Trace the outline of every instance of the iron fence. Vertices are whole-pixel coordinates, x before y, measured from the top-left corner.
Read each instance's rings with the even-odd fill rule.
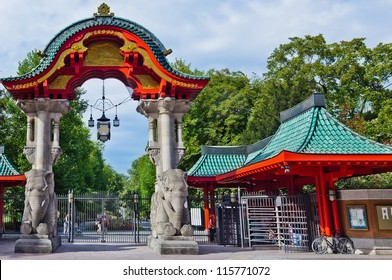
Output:
[[[120,197],[116,195],[105,193],[98,193],[82,195],[73,195],[71,191],[68,195],[57,195],[58,206],[57,219],[57,232],[61,237],[63,242],[86,243],[98,243],[102,242],[113,243],[136,243],[147,244],[147,240],[151,233],[150,226],[150,212],[151,198],[133,195],[128,197]],[[18,240],[20,233],[20,226],[22,218],[24,206],[24,196],[16,197],[9,197],[5,196],[0,198],[4,204],[3,219],[3,226],[0,232],[0,241]],[[190,205],[193,205],[191,213],[191,217],[193,217],[194,236],[194,240],[200,243],[209,243],[208,232],[204,229],[203,206],[203,201],[196,197],[195,198],[189,197]]]

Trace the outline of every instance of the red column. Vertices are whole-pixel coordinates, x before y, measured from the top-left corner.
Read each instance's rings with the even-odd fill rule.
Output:
[[[209,215],[209,208],[208,191],[208,187],[206,186],[203,187],[203,191],[204,209],[204,219],[205,229],[208,229]]]
[[[214,185],[212,184],[211,183],[209,191],[210,197],[209,195],[210,199],[210,210],[209,208],[210,215],[216,216],[215,215],[215,200],[214,189]]]
[[[340,219],[338,206],[336,198],[336,188],[334,183],[335,183],[334,181],[330,181],[329,185],[330,189],[334,190],[335,192],[335,199],[331,202],[332,208],[332,212],[334,228],[337,235],[341,233],[341,224]]]
[[[324,222],[324,232],[325,236],[332,236],[332,230],[333,232],[331,217],[331,212],[329,202],[328,192],[327,183],[325,179],[324,173],[321,171],[319,175],[320,179],[321,193],[322,207],[322,211]]]
[[[323,235],[325,234],[325,229],[323,211],[323,204],[321,192],[322,186],[321,188],[320,177],[318,176],[317,175],[315,179],[316,185],[316,195],[318,212],[320,228],[320,234]]]

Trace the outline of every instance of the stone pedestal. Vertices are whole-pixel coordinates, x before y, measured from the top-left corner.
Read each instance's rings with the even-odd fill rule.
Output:
[[[36,234],[32,235],[26,235],[22,234],[15,244],[15,253],[53,253],[61,244],[61,236],[51,237],[47,235],[40,235]]]
[[[159,235],[157,239],[152,236],[149,236],[148,241],[148,246],[154,251],[159,254],[164,255],[199,255],[199,248],[197,242],[195,242],[191,236],[163,236]]]

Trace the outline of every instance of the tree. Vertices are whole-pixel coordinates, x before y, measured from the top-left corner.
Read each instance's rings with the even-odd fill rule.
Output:
[[[384,101],[392,97],[392,92],[385,86],[391,77],[392,49],[392,44],[380,44],[373,49],[366,47],[364,38],[356,38],[350,41],[344,41],[337,43],[327,44],[322,35],[312,36],[307,35],[303,38],[296,37],[290,38],[290,42],[279,46],[268,59],[267,67],[268,71],[263,75],[262,86],[262,95],[259,99],[258,107],[253,111],[248,124],[249,130],[253,129],[257,124],[259,115],[266,111],[269,115],[278,113],[302,101],[315,92],[320,92],[325,94],[328,108],[336,117],[351,128],[360,133],[366,133],[365,122],[377,118]],[[277,127],[279,123],[276,119],[268,127]]]
[[[128,171],[129,179],[125,189],[124,188],[123,196],[128,196],[132,195],[132,193],[137,191],[141,197],[146,198],[150,198],[155,191],[156,172],[156,168],[147,156],[143,155],[137,159],[132,162],[132,166]]]
[[[241,145],[249,143],[249,139],[243,135],[253,106],[260,89],[259,85],[259,81],[257,77],[250,79],[242,72],[232,72],[227,69],[220,70],[218,71],[213,69],[208,72],[211,77],[210,81],[207,85],[194,101],[194,103],[187,114],[184,117],[184,140],[186,148],[186,154],[181,163],[181,167],[188,170],[196,161],[200,154],[200,146],[205,145]]]

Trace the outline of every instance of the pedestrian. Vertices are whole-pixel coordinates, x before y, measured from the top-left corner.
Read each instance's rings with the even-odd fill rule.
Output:
[[[95,224],[97,227],[97,233],[101,233],[102,232],[102,228],[101,219],[99,218],[97,218]]]
[[[214,215],[210,215],[208,227],[209,229],[209,234],[210,242],[214,242],[215,240],[216,224],[216,220]]]
[[[63,233],[66,234],[67,234],[69,229],[69,217],[68,213],[67,213],[64,218],[63,223],[63,228],[64,226]]]
[[[109,218],[105,215],[103,218],[103,225],[104,233],[107,234],[109,223]]]

